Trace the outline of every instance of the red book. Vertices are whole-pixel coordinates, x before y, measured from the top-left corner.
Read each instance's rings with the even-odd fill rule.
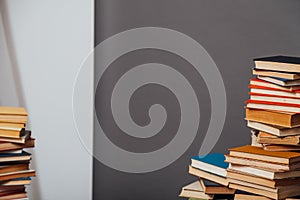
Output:
[[[249,85],[250,91],[251,93],[255,93],[269,95],[274,95],[278,96],[287,97],[300,98],[300,90],[291,91],[281,90],[283,89],[278,89],[267,87],[253,85]]]

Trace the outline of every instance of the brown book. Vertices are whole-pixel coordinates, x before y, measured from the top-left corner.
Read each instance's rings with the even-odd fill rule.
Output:
[[[27,116],[28,114],[26,110],[24,109],[26,108],[18,107],[8,107],[0,106],[0,115],[14,115]]]
[[[35,176],[35,171],[33,170],[20,170],[22,171],[9,172],[0,174],[0,181],[4,181],[14,179],[27,177],[31,177]]]
[[[220,176],[207,172],[203,171],[199,169],[194,168],[191,166],[189,166],[189,174],[191,174],[198,177],[214,182],[224,186],[228,186],[228,182],[226,178]]]
[[[299,152],[300,150],[300,146],[288,145],[271,145],[267,144],[269,145],[264,145],[263,149],[267,151],[280,152]]]
[[[35,145],[35,139],[33,138],[29,138],[24,144],[20,143],[22,144],[9,142],[0,142],[0,152],[3,151],[17,150],[25,148],[33,148]],[[0,140],[1,141],[1,138]]]
[[[14,164],[16,165],[11,165],[1,166],[0,169],[0,174],[4,174],[7,173],[20,171],[29,170],[29,164]]]
[[[285,79],[294,80],[300,79],[300,75],[299,73],[283,72],[267,70],[253,69],[253,71],[252,71],[254,75],[264,76],[273,77],[281,78]]]
[[[0,197],[5,196],[11,194],[15,194],[25,192],[25,186],[3,186],[1,187],[6,189],[0,189]]]
[[[255,174],[250,174],[240,173],[230,169],[228,169],[227,173],[227,177],[233,179],[239,180],[243,180],[247,182],[256,184],[267,187],[274,188],[281,186],[292,185],[299,185],[300,181],[300,177],[298,178],[284,179],[272,180],[255,176]]]
[[[27,196],[26,192],[23,192],[19,193],[9,194],[4,196],[0,196],[0,200],[5,200],[18,199],[27,198]]]
[[[267,151],[259,147],[249,146],[251,145],[245,145],[247,146],[243,146],[234,148],[230,148],[230,155],[232,156],[250,159],[253,159],[268,162],[284,164],[290,164],[300,162],[300,153],[294,152],[273,152]]]
[[[289,165],[287,164],[283,164],[270,162],[266,162],[264,161],[251,159],[238,157],[233,156],[225,155],[226,160],[224,161],[232,164],[239,165],[240,165],[258,168],[261,169],[266,169],[270,171],[276,172],[280,172],[294,170],[300,169],[300,162],[298,163],[294,163]]]
[[[263,132],[259,132],[257,139],[257,142],[263,144],[269,144],[286,145],[299,145],[300,141],[300,135],[289,136],[283,137],[278,137],[274,135],[267,133]]]
[[[25,190],[25,186],[21,185],[17,186],[0,186],[0,192],[7,191],[15,191],[17,190],[22,191],[20,190],[24,191]]]
[[[271,200],[270,198],[262,196],[247,194],[235,194],[234,200]]]
[[[261,186],[262,187],[258,187],[258,185],[253,184],[249,184],[245,182],[241,181],[234,181],[239,183],[231,183],[230,181],[229,187],[234,189],[243,191],[248,192],[254,194],[265,196],[277,200],[295,196],[300,195],[300,186],[288,186],[276,189],[269,188]]]
[[[199,181],[202,187],[205,194],[233,194],[235,193],[235,189],[232,189],[222,185],[217,184],[213,182],[211,182],[201,178],[199,178]]]
[[[269,124],[274,125],[291,128],[294,127],[300,126],[300,114],[295,113],[283,112],[270,111],[266,110],[252,109],[248,109],[247,107],[246,112],[246,119],[250,121],[254,121]]]

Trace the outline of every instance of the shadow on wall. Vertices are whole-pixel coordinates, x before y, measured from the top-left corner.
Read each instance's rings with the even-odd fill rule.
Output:
[[[0,85],[3,87],[0,87],[0,105],[17,106],[22,106],[26,108],[26,100],[23,91],[22,83],[20,77],[20,72],[17,58],[16,58],[14,41],[12,36],[9,16],[7,12],[7,8],[6,1],[0,1],[0,63]],[[32,184],[30,188],[30,193],[31,199],[35,200],[39,200],[42,198],[40,193],[39,180],[38,176],[32,180]],[[38,168],[35,161],[35,154],[33,149],[32,151],[33,155],[32,156],[33,161],[31,165],[33,169],[37,170],[38,175]],[[29,121],[27,125],[29,129],[31,128],[30,123],[30,115],[29,117]]]

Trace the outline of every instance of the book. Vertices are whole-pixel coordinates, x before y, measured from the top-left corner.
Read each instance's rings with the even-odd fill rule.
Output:
[[[255,69],[259,69],[286,72],[292,72],[299,73],[300,71],[300,58],[296,57],[286,56],[272,56],[270,57],[258,58],[254,59],[255,67]]]
[[[19,150],[25,148],[33,148],[35,145],[35,139],[33,138],[28,138],[30,139],[26,140],[24,144],[20,143],[4,142],[0,140],[0,152],[4,151],[15,150]]]
[[[279,137],[272,134],[267,133],[263,132],[261,132],[258,134],[257,141],[258,143],[265,144],[269,144],[286,145],[299,145],[300,141],[300,135],[296,135],[283,137]]]
[[[31,179],[30,177],[27,177],[23,178],[18,178],[5,181],[0,181],[0,185],[3,186],[12,186],[25,185],[29,185],[31,183]]]
[[[27,117],[25,116],[14,116],[4,115],[0,115],[0,122],[4,122],[15,123],[22,123],[26,124],[27,122]]]
[[[255,168],[251,166],[247,166],[237,165],[231,163],[229,167],[229,169],[237,172],[248,174],[255,174],[255,176],[256,176],[268,179],[278,179],[295,178],[300,177],[300,170],[288,171],[276,171],[270,170],[266,168]]]
[[[290,91],[279,89],[272,88],[270,87],[266,87],[254,85],[249,85],[250,91],[252,93],[262,94],[269,95],[283,96],[284,97],[300,98],[300,91],[298,90]]]
[[[1,153],[9,153],[18,154],[22,153],[23,150],[21,149],[17,149],[15,150],[8,150],[0,152]]]
[[[24,151],[23,152],[18,154],[10,153],[6,153],[0,154],[0,162],[5,162],[5,163],[9,162],[22,161],[29,161],[31,158],[31,154]]]
[[[23,144],[30,138],[31,134],[31,132],[26,130],[22,136],[18,138],[2,137],[0,135],[0,142],[7,142],[18,143]]]
[[[14,165],[8,165],[0,166],[0,174],[4,174],[7,173],[20,171],[29,170],[29,164],[16,164]]]
[[[299,153],[300,149],[300,146],[284,145],[271,145],[267,144],[269,145],[264,145],[263,149],[268,151],[281,152],[287,152],[289,151],[294,152],[298,151]]]
[[[287,165],[295,163],[300,162],[300,153],[294,152],[274,152],[266,151],[261,148],[248,145],[244,146],[229,149],[230,151],[229,155],[232,156],[249,159],[253,159],[261,161],[270,162],[274,163],[287,164]]]
[[[280,179],[276,180],[272,180],[255,176],[255,174],[248,174],[235,171],[231,169],[228,169],[227,176],[229,178],[239,180],[243,180],[250,183],[256,184],[267,187],[274,188],[281,186],[292,185],[299,185],[300,179],[299,177],[295,178]]]
[[[272,110],[276,111],[289,112],[300,113],[300,105],[296,104],[282,103],[275,102],[261,101],[251,100],[247,100],[246,103],[247,104],[246,106],[247,108],[256,109]]]
[[[299,84],[297,85],[280,85],[276,83],[273,83],[274,81],[273,82],[269,81],[269,77],[267,78],[259,76],[258,78],[254,78],[250,80],[250,85],[254,86],[265,87],[277,89],[285,91],[292,91],[299,90],[300,88]]]
[[[6,127],[0,127],[0,137],[16,138],[20,138],[21,137],[25,134],[25,130],[24,128],[20,128]]]
[[[9,194],[4,196],[0,196],[0,200],[8,200],[15,199],[26,198],[27,196],[26,192],[23,192],[19,193]]]
[[[254,194],[265,196],[270,198],[278,200],[280,199],[284,199],[284,198],[296,196],[300,194],[300,186],[292,186],[289,188],[282,188],[277,190],[271,191],[271,189],[262,186],[260,187],[254,184],[249,184],[245,182],[241,181],[238,181],[240,183],[230,183],[229,187],[234,189],[243,191],[248,192]],[[238,182],[237,181],[233,181],[236,182]]]
[[[226,155],[226,162],[233,164],[248,166],[249,166],[257,168],[267,169],[271,171],[288,171],[293,170],[300,169],[300,161],[299,163],[287,164],[278,163],[267,161],[256,160],[256,159],[243,158],[235,156]],[[271,152],[274,153],[279,153],[277,152]],[[271,151],[267,151],[265,152],[269,152]]]
[[[300,126],[300,114],[295,113],[281,112],[269,111],[265,110],[253,109],[246,109],[246,119],[250,121],[260,122],[263,123],[268,124],[285,127],[287,128],[291,128],[295,127]]]
[[[290,128],[283,127],[279,126],[266,124],[258,122],[252,121],[247,121],[247,126],[254,129],[267,133],[271,134],[275,136],[281,137],[290,136],[298,135],[300,130],[300,127]]]
[[[252,70],[253,74],[254,75],[263,76],[282,78],[290,80],[293,80],[300,79],[300,73],[285,72],[277,71],[266,70],[256,69],[255,68]]]
[[[233,183],[236,184],[249,187],[258,189],[262,190],[267,191],[278,194],[284,192],[282,191],[294,190],[296,188],[300,189],[300,185],[290,185],[282,186],[274,188],[267,187],[263,186],[253,183],[248,182],[248,180],[240,180],[228,178],[229,182],[229,184]],[[299,193],[300,195],[300,190]],[[247,190],[246,192],[248,192]],[[296,195],[298,195],[297,193]]]
[[[24,109],[26,108],[20,107],[8,107],[0,106],[0,115],[12,115],[23,116],[27,116],[28,114],[26,110]]]
[[[199,181],[197,181],[183,187],[181,192],[179,196],[182,197],[192,198],[203,199],[213,199],[214,197],[214,195],[205,194],[203,189]]]
[[[25,186],[21,185],[17,186],[0,186],[0,192],[5,191],[10,191],[23,190],[21,191],[25,190]]]
[[[250,100],[267,101],[271,102],[284,103],[296,104],[300,105],[300,98],[287,97],[274,95],[263,94],[251,93],[250,91],[249,96],[250,94]]]
[[[25,192],[25,188],[19,188],[21,189],[11,190],[4,190],[0,191],[0,198],[6,197],[8,198],[6,198],[7,199],[11,199],[7,196],[20,193],[24,193]]]
[[[228,186],[228,182],[226,178],[221,176],[216,175],[205,171],[203,171],[199,169],[194,168],[191,166],[189,166],[189,174],[199,177],[200,177],[207,180],[217,183],[224,186]]]
[[[192,157],[191,162],[191,166],[195,168],[200,169],[207,172],[215,174],[219,176],[225,177],[226,175],[226,170],[228,166],[228,163],[224,162],[225,158],[226,157],[222,154],[218,153],[213,153],[215,154],[209,154],[205,156],[199,157],[201,156],[196,156]]]
[[[23,123],[14,123],[0,122],[0,128],[6,127],[5,128],[9,127],[14,128],[25,128],[25,124]]]
[[[262,196],[255,195],[249,194],[235,194],[234,200],[271,200],[270,198]]]
[[[205,179],[199,178],[199,181],[202,187],[205,194],[233,194],[235,193],[235,189],[232,189],[222,185],[220,185],[211,181],[209,181]]]
[[[19,171],[10,172],[2,173],[0,175],[0,181],[4,181],[18,178],[29,177],[29,176],[31,177],[35,176],[35,171],[33,170],[21,170]]]
[[[300,88],[300,79],[294,80],[290,80],[282,78],[278,78],[265,76],[258,76],[259,79],[269,82],[282,86],[294,88],[294,89],[291,90],[296,90]]]

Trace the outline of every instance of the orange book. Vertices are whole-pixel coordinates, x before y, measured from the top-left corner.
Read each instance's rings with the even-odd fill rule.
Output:
[[[27,116],[28,114],[26,110],[24,109],[26,108],[18,107],[6,107],[0,106],[0,115],[16,115]]]
[[[295,113],[291,112],[277,112],[269,110],[253,109],[246,108],[246,120],[258,122],[284,127],[290,128],[300,126],[300,114]]]
[[[251,145],[245,145],[247,146],[243,146],[234,148],[230,148],[230,156],[233,156],[242,158],[259,160],[267,162],[277,163],[284,164],[290,164],[300,162],[300,153],[296,152],[275,152],[267,151],[259,147],[249,146]]]
[[[12,128],[25,128],[25,124],[23,123],[14,123],[0,122],[0,128],[3,128],[1,129],[9,127]]]

